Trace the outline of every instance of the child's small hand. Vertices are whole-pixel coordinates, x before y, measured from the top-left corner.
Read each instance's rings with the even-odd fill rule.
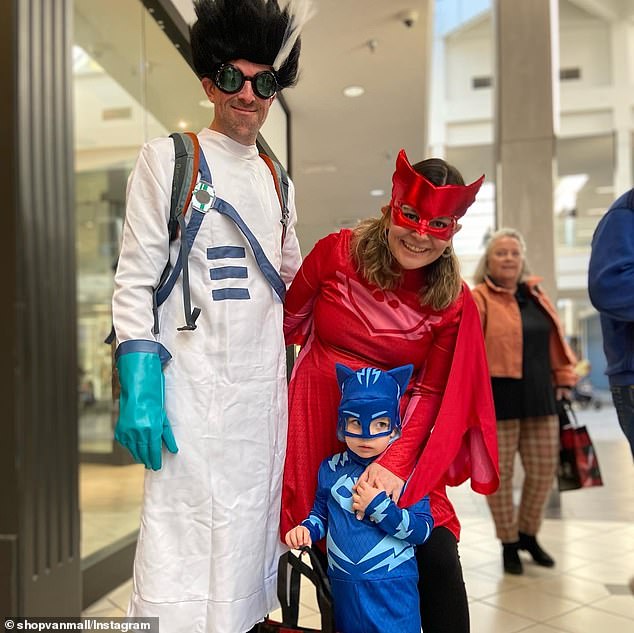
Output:
[[[358,481],[356,485],[353,489],[354,490],[352,498],[353,501],[352,508],[355,512],[358,519],[362,520],[364,516],[366,508],[371,502],[382,490],[371,485],[366,481]]]
[[[300,525],[287,532],[285,539],[286,544],[293,549],[298,549],[304,546],[311,546],[312,542],[310,536],[309,530],[305,527]]]

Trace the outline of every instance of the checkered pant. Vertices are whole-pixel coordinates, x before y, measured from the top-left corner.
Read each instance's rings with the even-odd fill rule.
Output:
[[[553,482],[558,465],[559,451],[559,424],[557,416],[543,416],[527,418],[497,421],[497,429],[499,460],[500,482],[498,491],[486,498],[495,524],[497,536],[503,543],[518,541],[518,531],[531,535],[536,535],[541,525],[544,510]],[[512,489],[515,455],[518,451],[525,473],[519,507],[516,513],[513,502],[513,493]]]

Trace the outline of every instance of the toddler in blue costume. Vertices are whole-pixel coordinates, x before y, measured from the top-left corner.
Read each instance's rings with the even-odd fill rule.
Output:
[[[319,468],[317,493],[313,507],[307,519],[286,534],[285,541],[289,547],[298,548],[327,537],[328,573],[331,583],[337,631],[341,633],[420,633],[421,627],[417,590],[418,573],[414,548],[427,540],[434,526],[428,497],[405,509],[400,509],[384,491],[357,481],[367,466],[400,436],[401,425],[399,401],[409,381],[414,366],[408,365],[385,372],[368,366],[355,372],[344,365],[336,364],[336,374],[342,397],[339,408],[337,432],[339,439],[346,442],[347,450],[323,461]]]

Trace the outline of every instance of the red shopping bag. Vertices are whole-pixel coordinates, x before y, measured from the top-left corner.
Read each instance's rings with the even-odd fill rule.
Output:
[[[588,431],[585,425],[579,425],[578,421],[569,401],[562,400],[558,402],[558,411],[560,423],[560,461],[558,473],[559,490],[563,491],[595,486],[602,486],[603,482],[596,453]]]

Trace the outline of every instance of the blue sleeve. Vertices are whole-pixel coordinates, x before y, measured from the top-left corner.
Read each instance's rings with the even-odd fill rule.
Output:
[[[592,303],[597,310],[616,320],[634,322],[634,302],[632,298],[634,291],[634,210],[623,207],[611,209],[602,219],[596,229],[592,242],[592,248],[589,266],[588,289]]]
[[[424,543],[429,537],[434,526],[434,521],[431,513],[429,500],[427,496],[415,504],[404,509],[399,508],[383,490],[371,502],[366,509],[366,516],[387,534],[415,545]]]
[[[328,527],[328,516],[327,503],[329,491],[323,480],[323,471],[324,467],[323,462],[319,469],[317,490],[313,507],[307,518],[300,524],[309,530],[311,540],[314,543],[322,539],[326,534]]]

